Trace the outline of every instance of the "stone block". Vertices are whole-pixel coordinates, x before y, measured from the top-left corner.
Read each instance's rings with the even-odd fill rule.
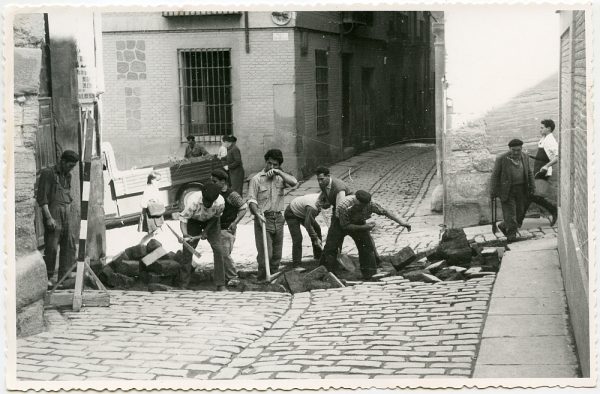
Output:
[[[436,273],[442,269],[447,267],[447,264],[445,260],[442,260],[431,264],[426,267],[431,273],[435,275]]]
[[[35,95],[39,94],[41,65],[42,52],[40,48],[14,48],[14,96]]]
[[[140,270],[140,262],[137,260],[118,260],[112,262],[109,264],[113,271],[114,272],[131,277],[139,276]]]
[[[18,13],[14,15],[13,26],[13,31],[14,47],[40,47],[43,45],[45,37],[44,18],[42,13],[24,13],[20,14]]]
[[[284,273],[284,276],[291,293],[294,294],[306,291],[306,288],[304,287],[303,276],[301,273],[294,271],[289,271]]]
[[[134,49],[136,46],[136,41],[134,40],[128,40],[126,41],[127,49]]]
[[[124,58],[126,62],[130,62],[134,61],[135,57],[135,52],[132,50],[125,50],[124,53]]]
[[[138,80],[138,75],[136,73],[132,72],[128,72],[126,77],[128,81],[129,80]]]
[[[450,228],[462,228],[480,224],[481,218],[481,204],[474,202],[469,203],[450,203],[446,205],[446,225]]]
[[[137,48],[139,50],[145,50],[145,40],[138,40],[137,39],[135,48]]]
[[[174,260],[162,259],[155,262],[147,267],[147,271],[153,273],[165,275],[177,275],[179,271],[180,267],[180,263]]]
[[[146,66],[145,62],[135,60],[131,63],[130,70],[133,72],[145,72],[146,70]]]
[[[145,54],[144,52],[139,50],[135,50],[136,59],[141,61],[145,61]]]
[[[431,202],[431,211],[440,213],[443,212],[443,196],[444,190],[443,185],[437,185],[434,189],[432,193]]]
[[[413,249],[409,247],[404,247],[397,253],[391,258],[391,263],[396,270],[400,270],[405,267],[411,263],[416,259],[416,255]]]
[[[117,72],[123,74],[127,73],[129,70],[129,64],[126,62],[117,62]]]
[[[151,239],[150,239],[146,245],[146,254],[148,254],[161,247],[162,245],[163,244],[159,241],[153,238]]]
[[[44,321],[43,317],[44,299],[40,299],[24,307],[17,311],[16,320],[16,325],[17,337],[23,337],[38,334],[44,331]]]
[[[126,47],[126,42],[124,41],[116,41],[116,49],[119,50],[124,50]]]
[[[47,289],[48,280],[45,263],[42,256],[37,250],[27,255],[21,257],[16,260],[15,268],[16,280],[15,286],[16,294],[16,305],[17,311],[34,303],[43,298]]]
[[[124,252],[129,258],[127,259],[130,260],[139,260],[143,258],[144,256],[148,254],[146,245],[139,244],[127,248]]]

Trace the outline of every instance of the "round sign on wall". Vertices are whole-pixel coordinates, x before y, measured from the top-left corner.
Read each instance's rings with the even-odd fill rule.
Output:
[[[290,12],[272,12],[271,16],[274,23],[278,25],[286,25],[290,21],[292,17],[292,13]]]

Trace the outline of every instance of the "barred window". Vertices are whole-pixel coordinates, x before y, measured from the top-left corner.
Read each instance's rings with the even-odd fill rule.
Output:
[[[201,141],[210,142],[218,142],[223,135],[232,134],[231,62],[230,49],[181,49],[178,51],[179,69],[180,113],[180,128],[183,139],[189,135],[199,136]]]
[[[327,132],[329,129],[328,102],[328,55],[326,50],[315,50],[316,80],[316,97],[317,109],[316,113],[317,125],[317,132]]]

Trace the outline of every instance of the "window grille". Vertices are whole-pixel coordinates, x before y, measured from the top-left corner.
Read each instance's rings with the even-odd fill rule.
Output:
[[[317,132],[327,132],[329,128],[328,101],[328,55],[326,50],[315,50],[316,86],[316,97],[317,109],[316,113],[317,125]]]
[[[221,140],[221,136],[233,133],[232,122],[231,73],[231,62],[230,49],[180,49],[178,53],[179,63],[180,117],[180,127],[183,138],[189,135],[201,137],[200,140],[206,142],[217,142]]]

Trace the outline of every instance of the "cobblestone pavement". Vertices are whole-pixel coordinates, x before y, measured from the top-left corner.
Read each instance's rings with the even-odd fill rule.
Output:
[[[155,293],[111,291],[111,306],[107,308],[84,308],[79,312],[48,313],[51,324],[48,332],[18,340],[17,375],[18,380],[95,380],[218,379],[317,378],[440,377],[469,377],[472,372],[494,278],[490,277],[472,280],[429,284],[407,281],[399,276],[382,281],[336,290],[321,290],[294,295],[256,292],[226,293],[179,291]]]
[[[495,276],[477,279],[431,284],[407,281],[400,276],[350,287],[296,294],[245,292],[216,293],[203,291],[141,292],[111,291],[111,306],[107,308],[84,308],[79,312],[47,310],[46,317],[50,323],[50,331],[17,340],[18,380],[103,380],[210,379],[436,377],[468,377],[472,375]],[[399,228],[385,218],[376,218],[375,239],[381,254],[391,253],[408,244],[418,251],[436,246],[442,215],[431,215],[429,197],[434,181],[434,152],[432,146],[400,145],[365,153],[331,167],[334,176],[345,177],[354,189],[363,188],[375,193],[373,198],[413,223],[413,231],[400,233]],[[254,239],[250,220],[239,228],[234,257],[241,269],[255,269]],[[141,238],[134,226],[110,231],[107,237],[108,254],[116,253]],[[556,233],[544,219],[527,219],[521,232],[526,238]],[[482,242],[497,239],[489,225],[465,229],[468,238]],[[288,194],[288,200],[297,195],[319,191],[314,177]],[[168,230],[158,236],[168,250],[176,250],[181,247]],[[206,244],[199,265],[212,266]],[[291,247],[287,230],[283,257],[288,259]],[[344,249],[352,253],[352,241],[347,240]],[[327,223],[327,217],[319,217],[323,224]],[[305,251],[310,254],[307,239]]]

